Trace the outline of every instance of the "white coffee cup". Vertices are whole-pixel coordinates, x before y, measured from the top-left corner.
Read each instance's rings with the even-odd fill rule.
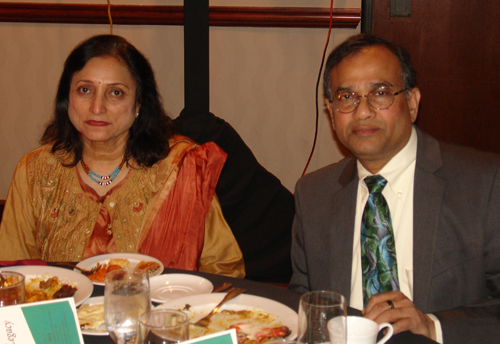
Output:
[[[366,318],[358,316],[347,316],[346,318],[340,317],[335,317],[328,322],[328,327],[331,343],[342,342],[345,337],[345,324],[347,324],[347,339],[346,344],[381,344],[386,343],[388,339],[392,336],[394,331],[392,325],[389,323],[383,323],[379,325],[375,322]],[[380,341],[376,342],[378,333],[387,327],[387,332],[383,338]]]

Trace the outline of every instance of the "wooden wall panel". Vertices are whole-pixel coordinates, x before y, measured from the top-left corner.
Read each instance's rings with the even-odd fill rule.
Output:
[[[210,11],[210,26],[253,27],[279,27],[328,28],[330,21],[330,8],[314,8],[300,7],[294,8],[282,7],[278,8],[256,7],[233,7],[211,6]],[[65,4],[43,3],[0,3],[0,22],[62,23],[109,24],[107,5],[91,4]],[[139,25],[184,25],[184,6],[117,5],[111,5],[111,12],[114,24]],[[341,8],[333,10],[333,20],[332,27],[337,28],[356,28],[360,21],[361,10],[356,8]]]
[[[373,32],[406,47],[417,70],[417,80],[422,93],[422,98],[417,125],[439,139],[500,153],[500,108],[499,104],[500,84],[500,6],[497,1],[450,0],[431,1],[425,0],[413,0],[411,17],[390,17],[390,0],[374,1],[373,14]]]

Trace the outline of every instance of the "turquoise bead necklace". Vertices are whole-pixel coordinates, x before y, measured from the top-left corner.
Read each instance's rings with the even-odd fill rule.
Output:
[[[81,161],[82,167],[85,172],[89,177],[92,180],[98,184],[102,186],[105,186],[110,185],[120,172],[122,168],[126,161],[125,156],[119,166],[116,167],[109,175],[105,176],[98,175],[98,174],[90,170],[90,169],[84,162],[82,157]]]

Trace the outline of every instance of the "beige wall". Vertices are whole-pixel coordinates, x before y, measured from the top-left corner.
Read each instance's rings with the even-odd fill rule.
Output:
[[[263,166],[276,175],[286,187],[292,190],[305,165],[313,142],[315,118],[315,84],[328,29],[248,28],[214,27],[210,31],[210,65],[211,111],[235,127]],[[109,26],[103,25],[0,23],[0,154],[2,165],[0,169],[0,199],[5,199],[12,174],[19,159],[26,153],[38,146],[38,142],[53,109],[53,99],[65,57],[77,43],[94,34],[109,33]],[[115,26],[113,33],[125,37],[149,58],[154,69],[167,112],[175,118],[183,108],[183,28],[178,26]],[[323,104],[320,99],[320,130],[316,151],[308,171],[312,171],[342,158],[333,137]],[[330,0],[212,0],[209,5],[254,6],[292,6],[329,7]],[[329,50],[348,36],[360,32],[352,29],[336,29],[332,34]],[[359,8],[361,0],[335,1],[336,7]],[[147,4],[180,5],[182,1],[149,0],[140,3]],[[138,4],[134,1],[122,0],[111,3]],[[92,3],[106,2],[96,0]]]

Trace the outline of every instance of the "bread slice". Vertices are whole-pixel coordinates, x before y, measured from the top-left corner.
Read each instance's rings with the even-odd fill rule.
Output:
[[[139,269],[146,270],[148,273],[150,275],[154,273],[160,269],[162,267],[157,262],[151,261],[148,262],[142,261],[141,262],[137,264],[136,269]]]
[[[80,306],[77,312],[78,318],[80,325],[81,329],[96,329],[105,323],[104,314],[104,305],[102,304],[92,305],[88,304],[84,304]]]

